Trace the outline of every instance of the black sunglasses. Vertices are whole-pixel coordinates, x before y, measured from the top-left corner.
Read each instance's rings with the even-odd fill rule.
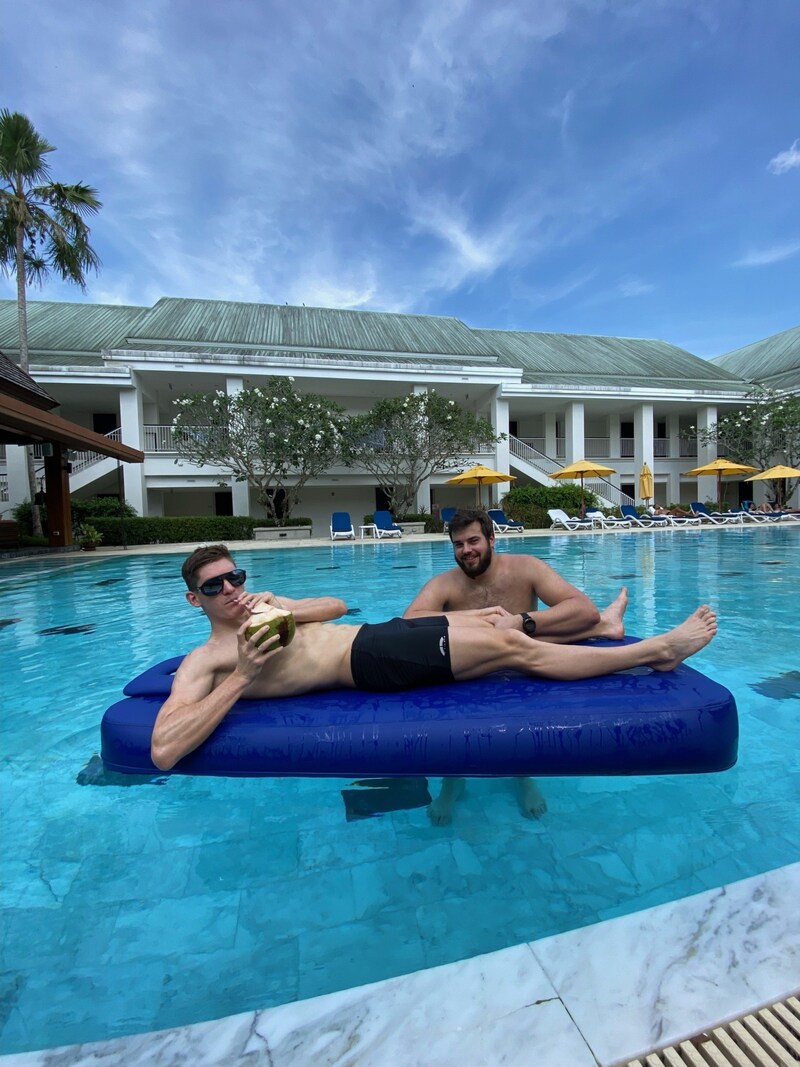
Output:
[[[247,575],[245,570],[240,568],[236,568],[228,572],[211,578],[204,582],[198,586],[198,591],[204,595],[212,598],[222,592],[226,579],[233,587],[240,587],[245,583]]]

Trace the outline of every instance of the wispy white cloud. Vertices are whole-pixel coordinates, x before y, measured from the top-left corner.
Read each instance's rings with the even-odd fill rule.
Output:
[[[645,282],[638,278],[634,277],[628,277],[620,282],[618,289],[619,294],[625,297],[634,297],[644,295],[653,292],[655,287],[652,283]]]
[[[773,245],[765,248],[749,250],[744,256],[733,262],[732,267],[754,267],[767,266],[789,258],[800,252],[800,241],[793,241]]]
[[[772,173],[778,175],[800,166],[800,148],[798,148],[799,140],[795,140],[789,149],[779,153],[771,159],[768,165],[768,170]]]

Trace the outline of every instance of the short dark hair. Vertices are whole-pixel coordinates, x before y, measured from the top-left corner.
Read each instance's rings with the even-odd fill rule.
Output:
[[[184,580],[189,590],[195,593],[198,587],[197,577],[199,572],[205,565],[224,559],[234,562],[230,552],[225,544],[214,544],[201,546],[194,550],[184,561],[181,572]]]
[[[452,543],[454,533],[464,530],[468,526],[477,522],[487,540],[494,535],[494,526],[492,520],[486,512],[480,509],[458,509],[448,524],[448,533]]]

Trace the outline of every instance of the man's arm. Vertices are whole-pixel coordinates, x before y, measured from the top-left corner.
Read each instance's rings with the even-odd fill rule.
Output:
[[[404,612],[403,618],[414,618],[446,615],[450,623],[460,626],[481,625],[488,623],[494,625],[499,617],[509,615],[502,607],[496,606],[462,610],[449,608],[450,596],[446,575],[440,575],[430,579]]]
[[[248,623],[244,622],[237,635],[239,658],[235,669],[214,689],[214,664],[209,662],[209,653],[205,647],[195,650],[186,657],[175,675],[170,695],[158,713],[151,738],[151,759],[160,770],[170,770],[179,760],[199,746],[216,728],[259,672],[268,657],[281,650],[277,634],[272,640],[263,642],[260,647],[254,643],[257,635],[248,640],[244,633]]]
[[[546,563],[533,557],[527,557],[526,564],[530,577],[532,598],[537,598],[548,606],[535,611],[536,638],[569,639],[588,630],[600,621],[600,612],[587,596],[562,577]],[[522,630],[521,616],[514,615],[514,628]],[[502,619],[498,625],[504,626]]]
[[[240,603],[251,612],[257,604],[264,603],[293,612],[297,623],[318,622],[329,621],[346,615],[348,609],[346,604],[343,600],[333,597],[321,597],[294,599],[271,592],[246,594],[240,599]]]

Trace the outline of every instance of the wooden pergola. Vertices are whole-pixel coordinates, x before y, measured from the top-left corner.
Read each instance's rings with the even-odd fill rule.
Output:
[[[73,536],[70,501],[68,450],[91,451],[127,462],[144,462],[144,453],[62,418],[51,411],[59,404],[25,372],[0,353],[0,443],[16,445],[51,445],[44,459],[44,487],[47,499],[49,543],[55,547],[73,544]]]

